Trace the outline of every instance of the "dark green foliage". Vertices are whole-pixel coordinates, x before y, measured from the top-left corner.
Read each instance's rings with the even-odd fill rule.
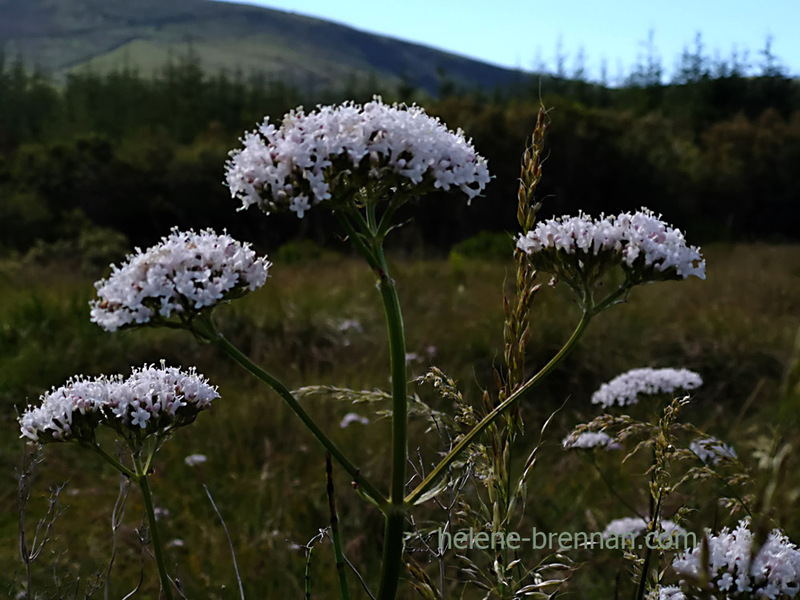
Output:
[[[510,234],[496,232],[482,231],[476,235],[455,244],[451,250],[451,254],[459,255],[466,258],[492,260],[508,261],[513,253],[514,243],[513,238]]]
[[[257,74],[230,73],[206,74],[199,56],[190,49],[147,79],[131,66],[104,74],[88,71],[73,75],[58,89],[38,74],[28,74],[20,62],[0,62],[0,252],[19,252],[69,239],[74,247],[83,231],[97,226],[121,233],[133,246],[149,246],[175,226],[224,229],[269,251],[300,235],[323,245],[337,245],[336,226],[328,216],[314,211],[301,221],[288,214],[259,219],[255,209],[240,213],[223,184],[225,158],[245,130],[252,129],[268,114],[274,121],[296,105],[369,99],[381,86],[378,79],[343,78],[335,87],[310,93]],[[743,239],[797,240],[800,181],[794,173],[800,157],[800,87],[771,57],[758,77],[746,77],[738,57],[712,64],[698,48],[683,57],[674,84],[661,84],[658,59],[649,55],[636,67],[626,87],[615,89],[558,76],[544,78],[540,87],[552,118],[546,168],[539,195],[544,201],[540,218],[582,210],[594,214],[650,207],[678,226],[692,231],[692,241]],[[540,84],[466,93],[440,70],[441,99],[428,98],[406,78],[396,90],[383,89],[385,99],[418,100],[453,128],[462,127],[488,161],[494,177],[484,196],[469,205],[453,194],[435,194],[407,212],[408,224],[392,237],[397,246],[418,253],[420,247],[444,253],[457,241],[482,231],[515,232],[515,199],[520,155],[534,122],[539,103]]]
[[[308,263],[319,260],[322,256],[328,252],[323,248],[311,240],[301,240],[297,241],[290,241],[280,247],[274,255],[276,261],[284,265],[289,265],[301,263]]]

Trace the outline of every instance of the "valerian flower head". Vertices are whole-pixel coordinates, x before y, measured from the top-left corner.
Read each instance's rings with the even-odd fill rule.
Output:
[[[55,441],[63,441],[92,439],[96,428],[103,417],[102,408],[108,404],[110,388],[117,380],[104,376],[89,378],[77,376],[70,379],[62,386],[40,396],[40,406],[28,406],[19,419],[21,436],[40,443]]]
[[[626,289],[640,283],[663,280],[684,279],[690,276],[705,278],[705,262],[697,247],[687,245],[682,232],[670,226],[645,207],[639,211],[594,219],[587,215],[567,216],[540,222],[531,230],[517,239],[517,248],[529,255],[532,265],[537,269],[551,274],[571,287],[583,298],[590,296],[595,285],[608,269],[615,266],[621,267],[626,275]]]
[[[562,440],[563,449],[585,449],[587,450],[597,448],[608,450],[620,449],[621,445],[616,442],[612,437],[603,432],[596,432],[587,431],[579,433],[573,432]]]
[[[647,600],[687,600],[686,597],[679,587],[675,586],[658,586],[647,596]]]
[[[639,395],[651,395],[665,393],[672,393],[678,390],[692,390],[702,385],[702,379],[697,373],[684,369],[663,368],[663,369],[641,368],[628,371],[603,384],[593,395],[591,401],[595,404],[601,404],[606,408],[616,404],[621,406],[637,404]]]
[[[214,306],[221,301],[241,296],[264,285],[271,263],[264,258],[258,258],[248,244],[239,242],[226,234],[220,235],[209,229],[196,233],[192,231],[183,232],[174,227],[172,232],[159,243],[143,252],[139,249],[120,267],[113,265],[110,277],[95,283],[98,299],[91,302],[91,320],[110,332],[122,327],[166,322],[170,317],[188,318],[200,311]]]
[[[300,218],[314,205],[327,200],[331,208],[337,208],[364,189],[377,188],[385,194],[419,196],[433,189],[460,189],[470,200],[481,192],[490,179],[486,160],[478,155],[461,130],[453,132],[437,119],[429,116],[420,106],[386,105],[377,97],[371,102],[361,105],[348,102],[338,106],[321,106],[307,115],[302,107],[288,113],[278,128],[266,119],[256,131],[246,133],[242,139],[243,148],[232,151],[226,166],[226,179],[232,196],[242,201],[242,209],[255,204],[265,212],[292,211]]]
[[[602,533],[605,538],[614,537],[625,537],[636,536],[646,531],[649,525],[649,521],[639,517],[626,517],[610,521]],[[671,520],[663,520],[659,519],[658,524],[661,532],[667,536],[686,535],[686,530]]]
[[[167,367],[163,364],[159,367],[145,365],[140,369],[133,368],[131,376],[115,385],[109,394],[108,409],[111,413],[104,423],[120,431],[124,429],[133,430],[142,436],[157,432],[162,434],[192,422],[199,412],[210,407],[213,400],[219,397],[216,387],[210,385],[204,377],[198,374],[193,367],[186,372],[174,367]]]
[[[207,456],[202,454],[192,454],[185,457],[184,460],[185,464],[191,467],[194,467],[207,462]]]
[[[677,556],[672,563],[674,570],[685,579],[683,583],[694,586],[708,577],[710,587],[709,592],[719,599],[750,598],[794,598],[800,590],[800,551],[778,528],[771,532],[762,546],[756,552],[753,546],[753,534],[749,528],[749,521],[746,517],[733,529],[723,528],[717,536],[707,532],[708,564],[702,564],[704,552],[702,544]]]
[[[716,465],[725,459],[729,460],[738,458],[734,449],[720,440],[711,436],[700,438],[691,442],[689,448],[702,462],[708,465]]]
[[[29,406],[19,419],[21,436],[40,443],[63,441],[93,442],[96,428],[102,424],[124,434],[126,438],[143,438],[152,433],[165,434],[178,427],[192,422],[199,412],[209,407],[212,401],[219,397],[217,390],[192,368],[185,372],[163,364],[159,367],[149,366],[134,370],[126,380],[121,376],[102,376],[91,379],[75,377],[40,397],[40,405],[36,407]]]

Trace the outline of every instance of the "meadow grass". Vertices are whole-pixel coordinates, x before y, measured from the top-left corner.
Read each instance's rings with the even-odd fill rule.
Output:
[[[191,427],[177,433],[157,456],[152,484],[157,505],[169,511],[160,521],[164,540],[178,540],[167,549],[169,568],[179,577],[189,598],[235,598],[238,593],[224,533],[202,488],[207,483],[232,535],[246,592],[249,598],[301,598],[306,560],[301,546],[328,524],[324,453],[273,393],[250,379],[215,348],[198,345],[187,332],[142,329],[110,335],[88,321],[88,301],[93,295],[92,280],[68,265],[29,266],[8,261],[0,265],[0,462],[3,484],[0,488],[0,590],[13,590],[21,568],[17,546],[16,469],[22,456],[15,411],[73,374],[127,373],[131,367],[166,359],[169,365],[195,366],[220,388],[222,398]],[[575,423],[589,420],[601,412],[588,401],[593,391],[619,373],[635,367],[685,367],[701,373],[705,382],[683,417],[737,447],[747,465],[754,441],[783,425],[782,435],[798,447],[796,406],[780,406],[779,388],[800,324],[800,253],[796,246],[730,245],[705,248],[709,278],[638,287],[627,303],[596,318],[576,351],[520,405],[529,433],[520,444],[520,461],[535,441],[542,421],[566,402],[548,432],[521,527],[555,531],[601,530],[610,519],[631,515],[606,489],[601,472],[631,504],[646,507],[646,459],[593,467],[574,453],[564,453],[559,444]],[[252,358],[294,387],[323,384],[358,389],[388,389],[388,355],[383,313],[373,277],[362,261],[327,253],[314,262],[275,265],[265,288],[216,312],[220,329]],[[493,389],[493,368],[502,362],[502,290],[515,273],[512,262],[395,259],[393,264],[407,329],[410,376],[422,376],[432,363],[457,380],[467,400],[478,405],[482,388]],[[48,548],[34,567],[35,590],[53,590],[53,561],[62,579],[68,571],[81,589],[108,564],[111,518],[119,477],[95,455],[76,446],[45,447],[45,461],[37,472],[28,518],[29,530],[45,509],[48,486],[67,480],[61,501],[67,510],[56,522]],[[350,404],[317,395],[304,400],[309,411],[373,481],[387,487],[389,422],[379,417],[383,404]],[[347,555],[374,586],[378,576],[383,517],[359,500],[345,475],[335,468],[339,514]],[[560,348],[580,316],[567,290],[544,288],[535,301],[526,369],[532,374]],[[571,555],[584,565],[565,588],[576,598],[612,598],[615,572],[628,569],[614,551],[583,551]],[[141,547],[135,529],[141,525],[140,497],[133,489],[118,544],[110,597],[120,597],[135,586],[141,567]],[[314,551],[311,573],[316,597],[333,597],[334,573],[331,546],[324,542]],[[694,509],[699,528],[723,517],[708,500],[720,492],[707,486],[681,498]],[[411,422],[410,448],[431,459],[442,448],[423,422]],[[791,455],[784,493],[788,498],[800,489],[799,461]],[[158,584],[150,557],[145,559],[144,597],[154,597]],[[800,517],[786,510],[781,523],[790,538],[800,539]],[[439,410],[451,410],[427,387],[415,386],[413,390]],[[358,412],[372,422],[338,427],[347,412]],[[204,464],[189,468],[182,458],[198,452],[209,458]],[[409,585],[399,597],[415,597]]]

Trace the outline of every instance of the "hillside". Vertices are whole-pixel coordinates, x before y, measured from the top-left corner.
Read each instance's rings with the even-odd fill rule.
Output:
[[[259,7],[202,0],[135,0],[0,0],[0,42],[7,58],[22,57],[28,66],[37,66],[57,80],[63,80],[70,71],[88,68],[103,71],[126,65],[137,67],[145,75],[151,75],[171,57],[186,53],[189,48],[199,57],[204,68],[212,72],[241,70],[245,75],[255,71],[305,87],[330,84],[342,79],[374,77],[385,84],[404,80],[435,93],[440,84],[439,72],[445,72],[449,80],[461,86],[490,88],[511,82],[522,76],[519,72],[501,68],[426,47],[364,32],[326,21]]]

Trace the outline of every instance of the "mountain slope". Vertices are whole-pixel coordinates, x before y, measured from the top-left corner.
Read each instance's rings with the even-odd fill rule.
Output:
[[[399,81],[403,78],[430,91],[436,91],[440,83],[440,70],[454,83],[467,87],[494,87],[523,78],[520,73],[422,46],[364,32],[326,21],[259,7],[198,0],[0,0],[0,41],[7,57],[21,55],[28,65],[36,64],[59,80],[72,70],[89,67],[104,70],[128,64],[149,75],[173,56],[185,54],[190,45],[208,71],[243,69],[245,73],[256,71],[301,85],[330,84],[344,78],[374,76],[383,81]]]

